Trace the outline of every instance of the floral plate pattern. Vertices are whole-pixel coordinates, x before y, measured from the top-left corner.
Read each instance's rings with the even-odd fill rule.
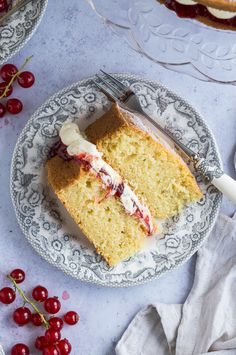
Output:
[[[42,257],[68,274],[78,279],[96,283],[107,286],[131,286],[149,281],[183,263],[196,251],[207,237],[213,226],[219,210],[221,201],[221,194],[211,185],[206,185],[197,174],[196,178],[204,195],[202,200],[185,208],[181,214],[162,223],[162,239],[156,238],[147,238],[148,243],[142,252],[110,269],[83,235],[47,185],[45,174],[44,164],[48,158],[50,149],[58,138],[58,132],[63,123],[68,120],[77,122],[82,130],[89,124],[106,111],[110,104],[105,96],[97,90],[90,78],[74,84],[56,94],[40,107],[27,123],[20,136],[15,148],[12,160],[10,184],[12,199],[18,221],[27,239]],[[215,141],[207,126],[199,115],[186,101],[156,82],[134,76],[122,74],[116,74],[118,78],[132,87],[139,96],[144,109],[192,149],[198,151],[212,163],[221,164]]]
[[[167,68],[176,71],[186,73],[201,80],[208,81],[224,82],[236,84],[236,31],[219,30],[205,25],[195,20],[180,18],[174,13],[161,4],[156,0],[87,0],[96,12],[101,16],[117,35],[123,38],[135,51],[143,53],[152,60],[157,62]]]
[[[4,24],[0,25],[0,65],[4,63],[11,57],[19,51],[27,42],[31,37],[35,31],[41,20],[47,5],[48,0],[33,0],[25,6],[23,6],[7,20]]]

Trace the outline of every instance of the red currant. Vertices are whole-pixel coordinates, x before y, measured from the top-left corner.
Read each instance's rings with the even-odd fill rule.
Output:
[[[61,304],[57,297],[50,297],[52,298],[48,298],[44,303],[44,307],[47,312],[51,314],[55,314],[56,313],[60,310],[61,306]]]
[[[16,295],[13,289],[9,287],[5,287],[0,290],[0,302],[4,303],[5,304],[10,304],[15,301]]]
[[[0,118],[4,117],[5,113],[6,113],[6,109],[4,105],[1,103],[0,104]]]
[[[32,314],[31,319],[31,323],[32,321],[33,325],[37,326],[41,326],[43,323],[43,321],[41,317],[38,313],[34,313],[36,314]]]
[[[63,320],[61,318],[57,317],[53,317],[51,318],[50,318],[48,322],[49,322],[50,328],[56,330],[61,330],[63,326]]]
[[[24,88],[28,88],[32,86],[33,85],[35,81],[35,77],[34,76],[31,72],[27,71],[25,71],[21,73],[20,74],[17,79],[19,85]]]
[[[2,96],[5,90],[7,85],[9,85],[5,82],[1,82],[0,85],[0,96]],[[13,87],[10,85],[7,91],[4,96],[5,97],[9,97],[11,95],[13,91]]]
[[[15,98],[11,98],[13,99],[9,99],[6,104],[7,111],[12,114],[17,114],[21,112],[23,108],[23,104],[22,103],[19,99]]]
[[[13,318],[16,324],[20,325],[21,326],[27,324],[31,319],[31,312],[29,308],[25,307],[21,307],[17,309],[16,309],[13,314]]]
[[[44,287],[40,285],[39,285],[35,287],[32,292],[32,296],[36,301],[41,302],[45,301],[48,297],[48,290]]]
[[[57,346],[59,350],[61,355],[71,354],[70,353],[72,348],[71,345],[67,339],[63,339],[58,342]]]
[[[14,279],[17,284],[18,284],[24,281],[25,279],[25,272],[23,270],[19,269],[17,269],[13,270],[10,274],[10,276]]]
[[[0,75],[3,80],[7,82],[9,82],[12,78],[18,71],[17,67],[15,65],[11,64],[7,64],[3,65],[0,71]]]
[[[79,316],[77,312],[73,311],[71,311],[67,312],[64,316],[64,321],[69,325],[75,325],[79,320]]]
[[[57,330],[51,329],[47,329],[45,333],[45,337],[47,341],[49,344],[53,344],[60,340],[61,336],[60,332]]]
[[[15,345],[14,345],[11,350],[11,355],[28,355],[30,354],[28,346],[24,344],[20,343],[19,343]]]
[[[45,348],[49,345],[45,336],[39,336],[41,337],[37,337],[35,343],[35,348],[39,350],[43,350]]]
[[[7,11],[8,7],[7,0],[0,0],[0,12]]]
[[[44,349],[43,348],[43,353],[41,354],[46,355],[60,355],[60,353],[56,346],[52,345],[49,346]]]

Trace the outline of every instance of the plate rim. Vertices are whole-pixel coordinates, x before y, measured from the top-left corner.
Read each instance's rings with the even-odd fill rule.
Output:
[[[1,65],[5,63],[11,58],[19,52],[27,43],[32,37],[36,31],[44,15],[48,4],[48,0],[39,0],[42,2],[43,6],[42,10],[35,23],[35,26],[31,29],[29,33],[21,43],[20,45],[19,45],[14,49],[2,60],[0,60],[0,65]]]
[[[126,281],[116,282],[112,281],[104,282],[100,280],[93,280],[83,277],[78,273],[76,274],[61,265],[59,265],[39,249],[29,234],[25,229],[23,224],[21,223],[15,203],[13,194],[14,190],[12,181],[13,177],[14,163],[16,156],[18,146],[20,141],[30,125],[32,120],[37,117],[41,110],[50,103],[54,99],[77,86],[80,86],[96,78],[94,76],[90,76],[88,77],[73,83],[63,88],[52,95],[42,104],[38,108],[30,117],[23,128],[18,137],[12,154],[10,169],[10,194],[17,221],[23,234],[36,252],[45,260],[65,274],[71,276],[77,280],[98,285],[105,287],[110,287],[117,288],[141,285],[154,280],[168,273],[181,266],[193,256],[208,238],[215,224],[220,211],[222,200],[222,193],[218,191],[217,205],[213,206],[214,214],[212,218],[212,223],[209,227],[205,235],[196,245],[191,252],[184,257],[179,263],[172,266],[167,270],[155,273],[155,275],[147,277],[144,279],[137,281]],[[152,80],[135,74],[123,73],[112,73],[112,75],[122,76],[133,79],[152,85],[157,85],[158,87],[167,91],[181,101],[183,101],[187,104],[189,108],[195,112],[198,118],[210,134],[219,163],[220,167],[223,168],[223,164],[221,158],[216,140],[211,129],[207,124],[201,115],[189,102],[166,86],[156,80]]]

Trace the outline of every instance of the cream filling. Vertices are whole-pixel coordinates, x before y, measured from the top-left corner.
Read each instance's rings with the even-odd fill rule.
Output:
[[[183,5],[196,5],[196,2],[191,0],[174,0],[177,2]]]
[[[236,16],[236,12],[233,12],[216,9],[208,6],[207,8],[210,13],[215,17],[221,19],[230,19]],[[196,5],[197,3],[195,1],[189,0],[174,0],[177,2],[183,5]]]
[[[230,19],[236,16],[236,13],[234,12],[227,11],[216,9],[211,7],[207,7],[208,11],[215,17],[221,19]]]
[[[112,186],[111,190],[109,194],[111,195],[115,195],[117,191],[118,186],[123,183],[124,185],[123,191],[120,197],[120,199],[125,208],[127,212],[131,215],[135,214],[136,210],[137,210],[137,206],[146,217],[147,214],[151,218],[148,208],[143,205],[139,202],[138,198],[128,185],[124,182],[120,175],[108,164],[101,158],[96,158],[90,157],[85,161],[89,161],[91,165],[91,169],[97,174],[99,174],[102,181],[105,187],[110,187]],[[102,174],[101,171],[104,171],[108,174]]]
[[[74,157],[82,163],[88,163],[90,172],[100,178],[103,184],[103,188],[108,190],[108,194],[105,196],[111,195],[115,195],[119,192],[119,197],[122,204],[128,214],[136,216],[144,226],[149,235],[154,233],[154,227],[149,209],[140,202],[138,198],[128,185],[123,180],[121,176],[108,164],[101,158],[102,154],[97,149],[95,145],[85,139],[80,132],[78,126],[73,123],[67,123],[62,126],[59,134],[62,141],[67,147],[67,151],[69,155]],[[118,190],[122,189],[122,191]]]
[[[81,152],[90,154],[97,157],[101,157],[103,155],[97,150],[96,145],[95,145],[85,139],[82,135],[80,131],[78,126],[74,123],[65,123],[60,130],[59,135],[63,143],[67,146],[68,146],[67,150],[69,155],[73,155],[81,153]]]

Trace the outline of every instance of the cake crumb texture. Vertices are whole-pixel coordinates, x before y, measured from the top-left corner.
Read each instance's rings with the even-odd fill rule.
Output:
[[[102,255],[109,265],[113,266],[125,259],[132,256],[141,249],[146,238],[145,231],[136,218],[127,214],[119,200],[113,196],[103,199],[105,192],[101,185],[101,181],[92,174],[80,167],[78,163],[74,161],[65,161],[57,156],[46,162],[46,167],[48,178],[48,182],[60,200],[86,236],[94,245],[98,253]]]
[[[184,206],[201,198],[202,194],[192,174],[181,158],[166,148],[160,143],[155,140],[147,133],[143,131],[132,122],[132,118],[128,113],[123,114],[120,110],[117,105],[113,104],[108,112],[88,127],[85,132],[88,138],[92,143],[96,144],[99,151],[103,152],[103,159],[109,163],[121,176],[127,180],[132,188],[140,199],[145,201],[154,216],[162,219],[170,217],[180,212]]]

